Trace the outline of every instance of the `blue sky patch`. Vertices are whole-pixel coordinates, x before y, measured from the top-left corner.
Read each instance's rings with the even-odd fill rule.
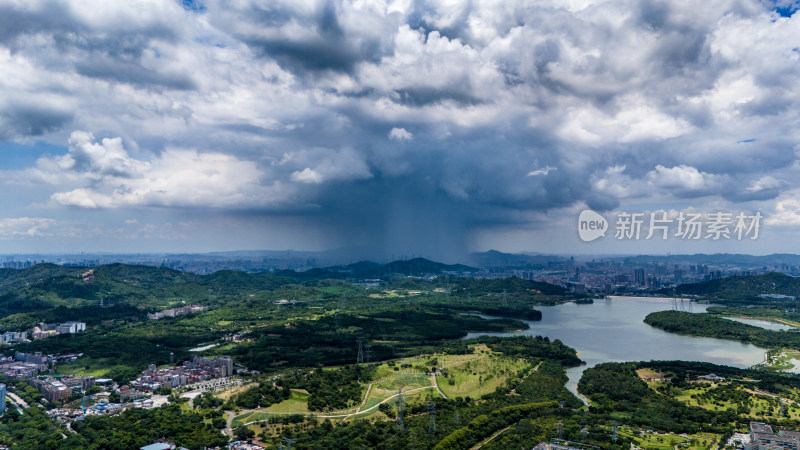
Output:
[[[42,141],[38,141],[31,145],[21,144],[13,142],[0,142],[0,169],[5,170],[18,170],[27,168],[34,165],[37,160],[42,156],[47,154],[52,155],[66,154],[69,150],[64,146],[55,145]]]

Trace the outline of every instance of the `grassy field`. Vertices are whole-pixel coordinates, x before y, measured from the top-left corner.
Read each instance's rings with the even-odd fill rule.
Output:
[[[436,376],[439,387],[447,397],[466,396],[477,398],[486,393],[492,392],[506,381],[508,377],[531,368],[529,363],[492,352],[484,346],[475,346],[473,353],[454,355],[435,354],[411,357],[384,363],[378,366],[371,382],[363,385],[364,394],[369,388],[369,394],[364,404],[350,410],[322,414],[347,416],[348,419],[372,418],[385,419],[385,415],[379,410],[378,405],[384,402],[394,408],[396,404],[398,391],[402,389],[404,402],[428,401],[430,397],[437,398],[441,397],[434,387],[434,379],[431,372],[440,370],[447,374]],[[232,426],[265,419],[265,412],[279,414],[308,414],[308,394],[297,390],[292,390],[291,397],[280,403],[248,413],[237,416],[232,423]],[[241,388],[223,393],[228,398]],[[450,384],[451,378],[454,384]]]
[[[622,426],[619,431],[620,435],[631,437],[634,441],[636,446],[647,449],[656,449],[671,450],[677,447],[692,450],[704,450],[711,449],[719,440],[721,436],[709,433],[700,433],[688,435],[663,434],[642,432],[637,430],[632,430]]]
[[[266,420],[267,418],[267,414],[263,412],[259,411],[255,411],[240,415],[235,417],[231,423],[231,427],[234,428],[240,425],[252,422]]]
[[[54,367],[57,374],[74,375],[82,375],[93,376],[96,378],[103,378],[105,374],[115,367],[114,362],[114,358],[103,358],[95,359],[88,356],[83,356],[74,362],[66,364],[59,364]],[[121,366],[119,367],[127,368],[127,366]]]
[[[637,370],[636,371],[637,375],[644,381],[664,381],[664,374],[655,370],[647,368],[642,368]]]
[[[361,410],[365,410],[380,403],[384,400],[398,394],[398,391],[402,388],[405,397],[409,400],[420,395],[423,392],[430,392],[433,385],[432,375],[416,373],[392,373],[378,382],[374,383],[370,391],[369,396],[365,405]],[[372,412],[378,412],[377,408]]]
[[[517,374],[522,371],[531,370],[530,364],[524,360],[511,358],[498,354],[481,353],[479,358],[458,363],[447,366],[443,369],[443,375],[437,375],[437,383],[444,394],[449,397],[464,397],[479,398],[483,395],[494,391],[505,383],[508,378]]]
[[[299,390],[292,390],[290,398],[279,403],[270,406],[266,408],[259,408],[258,410],[249,412],[236,416],[232,422],[232,427],[243,424],[255,421],[263,420],[267,417],[267,413],[274,414],[309,414],[308,403],[309,394]]]
[[[746,387],[738,384],[724,383],[698,383],[691,388],[678,390],[673,394],[676,399],[690,406],[697,406],[708,410],[719,411],[733,410],[752,418],[762,420],[772,418],[779,418],[781,413],[781,406],[779,400],[765,395],[748,392]],[[714,389],[731,388],[735,389],[736,396],[745,401],[736,401],[731,398],[725,399],[713,397]],[[800,405],[787,403],[784,407],[790,419],[795,420],[800,420]],[[653,389],[658,387],[658,383],[649,383]]]
[[[282,413],[309,413],[308,404],[309,393],[293,389],[290,394],[290,398],[279,403],[270,406],[265,409],[269,412]]]
[[[233,396],[242,392],[243,392],[252,387],[257,386],[258,383],[250,383],[239,386],[229,389],[223,391],[215,392],[215,396],[225,401],[229,400]]]

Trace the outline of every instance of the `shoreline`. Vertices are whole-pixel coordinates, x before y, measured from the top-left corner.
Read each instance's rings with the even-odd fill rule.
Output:
[[[745,319],[766,321],[767,322],[774,322],[782,324],[796,328],[800,328],[800,323],[790,321],[785,319],[768,317],[757,317],[741,315],[727,315],[727,317]],[[724,315],[720,315],[721,317],[726,318]]]
[[[612,299],[616,298],[625,299],[645,299],[664,300],[668,300],[695,301],[696,299],[687,298],[673,297],[657,297],[635,296],[611,295],[605,297],[608,299]]]

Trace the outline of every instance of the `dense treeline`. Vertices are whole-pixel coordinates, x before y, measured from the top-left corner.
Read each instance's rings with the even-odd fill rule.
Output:
[[[61,449],[63,428],[47,416],[43,410],[37,407],[28,408],[23,414],[19,414],[9,403],[8,408],[0,420],[0,444],[7,445],[11,450],[50,449]]]
[[[674,291],[679,295],[695,295],[712,299],[717,303],[732,304],[765,304],[784,305],[789,304],[794,307],[794,302],[778,301],[758,298],[759,294],[780,294],[800,297],[800,280],[782,273],[772,272],[754,276],[735,276],[722,278],[699,283],[685,284],[678,286]]]
[[[735,413],[726,411],[710,411],[697,407],[690,407],[667,396],[650,389],[644,381],[634,371],[639,367],[637,363],[605,363],[586,370],[579,383],[579,392],[591,399],[595,411],[605,414],[626,415],[628,425],[634,425],[678,433],[693,433],[704,431],[723,433],[727,430],[728,424],[733,423],[737,417]]]
[[[515,392],[529,401],[558,400],[571,408],[578,408],[582,406],[582,402],[566,389],[565,385],[568,379],[562,365],[558,362],[550,360],[543,360],[538,366],[537,370],[529,375],[522,382],[515,386]]]
[[[508,356],[530,359],[544,358],[559,361],[564,365],[568,367],[578,366],[582,362],[577,356],[577,352],[572,348],[564,344],[558,339],[551,341],[548,337],[536,336],[515,336],[513,337],[484,337],[478,338],[478,342],[486,343],[493,350],[501,352]]]
[[[361,402],[363,394],[361,384],[369,380],[374,372],[374,367],[366,365],[359,365],[355,364],[328,370],[319,369],[308,371],[295,371],[277,380],[281,385],[293,388],[307,390],[310,395],[308,402],[309,410],[315,411],[336,410],[346,409]]]
[[[274,404],[282,402],[290,397],[292,391],[287,387],[277,387],[271,382],[262,382],[254,386],[235,396],[233,402],[237,407],[247,409],[253,409],[257,408],[268,407]]]
[[[468,423],[466,427],[458,429],[440,441],[434,448],[441,450],[458,450],[469,449],[486,437],[506,426],[525,418],[554,414],[558,412],[559,402],[552,402],[529,403],[529,404],[509,406],[495,410],[486,415],[480,415]]]
[[[30,405],[35,405],[43,399],[43,395],[35,388],[29,385],[26,381],[4,376],[0,376],[0,383],[6,384],[8,391],[14,393]],[[10,404],[6,404],[10,407]]]
[[[674,333],[740,341],[753,344],[762,347],[786,347],[800,350],[800,333],[769,330],[726,319],[707,313],[698,314],[676,311],[662,311],[648,314],[645,319],[645,323],[660,329]]]
[[[542,316],[541,311],[535,309],[531,306],[526,306],[518,304],[511,306],[498,306],[494,303],[482,302],[474,302],[467,305],[452,304],[454,303],[434,305],[436,308],[447,310],[475,312],[493,316],[497,316],[528,320],[541,320]]]
[[[179,445],[192,450],[225,445],[228,439],[210,425],[204,424],[202,415],[191,413],[182,413],[178,405],[167,405],[162,407],[148,410],[144,409],[129,410],[117,415],[105,416],[89,416],[85,420],[76,422],[71,426],[78,434],[72,434],[46,415],[41,409],[35,407],[26,409],[21,416],[14,410],[7,411],[0,420],[0,443],[7,445],[13,450],[47,449],[60,450],[127,450],[140,447],[161,439],[167,439]]]
[[[79,434],[69,436],[62,446],[56,448],[75,449],[80,448],[89,450],[100,449],[127,449],[138,448],[160,439],[168,439],[177,445],[192,449],[203,449],[209,447],[225,445],[228,439],[211,425],[203,423],[203,416],[195,413],[182,413],[178,405],[170,404],[156,409],[132,409],[117,415],[105,416],[90,416],[72,426]]]
[[[787,373],[754,369],[744,369],[701,362],[675,361],[651,361],[639,363],[639,367],[651,368],[663,373],[668,377],[678,380],[693,380],[700,376],[707,375],[713,373],[728,379],[751,380],[754,387],[776,394],[793,395],[792,389],[800,385],[800,375]]]
[[[287,367],[300,367],[347,364],[357,362],[357,338],[362,335],[367,342],[379,340],[371,345],[373,361],[383,360],[397,356],[397,352],[416,352],[426,346],[437,345],[443,341],[464,337],[469,331],[500,332],[528,327],[525,323],[510,319],[485,319],[453,313],[437,313],[420,311],[408,308],[372,312],[366,309],[360,314],[345,313],[325,316],[315,320],[296,320],[287,325],[277,325],[263,328],[251,334],[255,341],[217,351],[229,353],[248,368],[264,371],[273,371]]]

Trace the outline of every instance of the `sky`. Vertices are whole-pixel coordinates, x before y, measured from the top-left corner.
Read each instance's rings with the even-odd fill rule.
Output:
[[[346,248],[361,256],[418,255],[452,261],[471,251],[494,249],[513,252],[574,253],[800,253],[800,181],[800,2],[784,0],[684,1],[592,0],[491,1],[121,0],[114,1],[0,0],[0,254],[38,252],[193,252],[264,249],[318,250]],[[762,214],[758,239],[614,239],[613,230],[601,239],[585,243],[578,237],[578,214],[588,208],[603,214],[612,225],[619,212],[662,213],[675,220],[681,212]]]

